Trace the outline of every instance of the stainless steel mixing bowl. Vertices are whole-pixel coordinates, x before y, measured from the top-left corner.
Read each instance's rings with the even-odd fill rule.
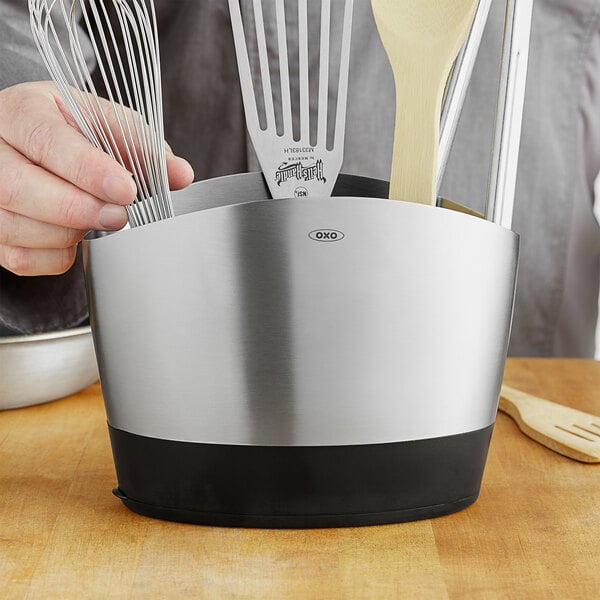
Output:
[[[72,329],[40,334],[0,337],[0,410],[11,409],[43,403],[70,395],[94,383],[98,378],[98,374],[90,326],[85,326]]]

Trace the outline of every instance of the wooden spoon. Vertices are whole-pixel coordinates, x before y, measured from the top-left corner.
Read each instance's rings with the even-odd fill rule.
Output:
[[[396,87],[396,121],[392,169],[389,198],[436,205],[437,154],[439,141],[439,127],[443,94],[451,68],[470,30],[479,0],[372,0],[372,8],[382,41],[392,65]]]
[[[540,398],[531,395],[503,384],[500,398],[499,409],[513,418],[523,433],[543,445],[558,453],[578,461],[589,463],[600,463],[600,418],[593,415]]]

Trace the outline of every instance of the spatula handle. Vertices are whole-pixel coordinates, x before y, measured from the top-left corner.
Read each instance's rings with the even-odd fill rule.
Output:
[[[530,394],[506,385],[502,385],[499,403],[499,409],[508,414],[515,419],[529,419],[534,418],[538,415],[544,420],[557,409],[560,405],[552,401],[537,397]],[[568,409],[574,412],[576,409]]]
[[[393,199],[432,205],[436,205],[437,189],[437,161],[439,137],[439,121],[443,92],[443,88],[440,84],[441,77],[430,77],[431,81],[425,82],[424,74],[416,72],[419,66],[407,64],[401,69],[396,61],[396,102],[397,106],[392,167],[389,198]]]
[[[500,410],[508,414],[513,418],[517,418],[521,416],[521,411],[538,407],[543,409],[543,405],[550,402],[533,396],[529,394],[506,385],[502,385],[499,406]]]

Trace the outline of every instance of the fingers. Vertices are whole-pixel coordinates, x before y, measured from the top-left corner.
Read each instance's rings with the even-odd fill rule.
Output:
[[[26,94],[15,92],[18,86],[3,95],[2,106],[2,113],[12,118],[0,118],[0,137],[33,163],[103,201],[123,205],[129,204],[135,199],[136,187],[130,173],[105,153],[93,147],[79,131],[66,121],[55,101],[53,94],[49,91]]]
[[[147,123],[139,113],[133,111],[129,108],[118,105],[113,105],[110,101],[99,97],[98,101],[101,107],[113,140],[124,163],[131,172],[135,171],[131,163],[146,153],[140,149],[148,146],[152,134]],[[169,144],[165,142],[168,176],[170,189],[175,190],[185,188],[194,181],[194,173],[190,164],[184,159],[175,155]],[[57,104],[67,122],[75,122],[60,98],[57,98]],[[131,133],[127,138],[133,138],[126,144],[121,133],[122,129]],[[137,164],[138,173],[141,165]],[[142,171],[146,170],[142,166]]]
[[[137,191],[131,173],[108,155],[89,143],[62,102],[54,84],[38,82],[16,86],[0,91],[0,265],[20,275],[47,275],[64,273],[74,262],[77,244],[89,229],[120,229],[128,222],[124,206],[134,201]],[[181,189],[192,183],[194,176],[192,168],[184,159],[176,157],[167,145],[167,170],[171,189]],[[112,104],[107,110],[108,126],[122,154],[124,149]],[[129,109],[118,109],[130,115]],[[124,152],[125,165],[129,164]]]
[[[75,246],[82,240],[87,230],[82,230],[63,227],[42,222],[0,209],[0,245],[6,246],[39,249],[51,248],[58,249],[63,249]]]
[[[16,274],[32,276],[61,274],[70,268],[75,259],[77,244],[89,229],[118,229],[124,226],[127,220],[125,207],[103,202],[34,164],[0,140],[0,244],[0,265]]]
[[[127,220],[127,215],[124,207],[105,203],[74,185],[55,176],[38,166],[31,163],[12,148],[0,141],[0,208],[11,213],[47,224],[57,225],[66,228],[86,231],[92,229],[119,229],[124,226]]]
[[[53,249],[35,249],[0,245],[0,265],[18,275],[28,276],[49,275],[59,275],[66,272],[74,263],[76,256],[76,247]]]
[[[32,162],[103,201],[123,205],[131,204],[136,195],[136,185],[130,173],[107,154],[91,145],[78,129],[76,123],[53,86],[37,84],[24,84],[4,91],[0,108],[0,137]],[[188,186],[194,179],[193,169],[185,159],[175,156],[167,144],[167,168],[171,189],[180,189]],[[100,99],[111,133],[126,165],[129,161],[128,154],[124,146],[114,107],[106,100]],[[138,131],[148,126],[140,124],[140,117],[129,109],[118,107],[121,122],[125,116],[130,123],[138,122]]]
[[[131,171],[130,158],[134,152],[141,156],[140,148],[143,144],[137,134],[139,131],[149,135],[148,130],[148,124],[141,118],[139,114],[132,111],[128,107],[117,106],[116,110],[112,103],[105,99],[100,98],[99,100],[116,144],[125,164]],[[169,144],[164,142],[166,152],[167,168],[170,189],[175,190],[182,189],[190,185],[194,179],[194,171],[190,164],[183,158],[176,156]],[[135,139],[135,152],[131,148],[127,148],[123,141],[123,136],[119,133],[122,129],[118,122],[125,122],[129,125],[128,129]],[[59,105],[63,111],[67,110],[59,100]]]

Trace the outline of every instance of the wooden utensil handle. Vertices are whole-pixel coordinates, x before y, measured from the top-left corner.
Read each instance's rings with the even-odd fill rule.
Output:
[[[499,409],[506,413],[513,418],[517,418],[521,416],[521,410],[529,406],[537,400],[544,402],[543,400],[534,397],[526,393],[506,385],[502,385],[500,398],[499,401]]]
[[[428,77],[418,71],[417,65],[406,64],[396,77],[396,117],[394,151],[389,197],[393,199],[435,205],[436,201],[436,177],[439,131],[439,118],[444,90],[439,85],[439,77]],[[438,86],[435,94],[430,93],[434,87]]]
[[[502,385],[499,403],[499,409],[515,418],[523,417],[527,414],[532,416],[539,411],[544,416],[557,407],[556,403],[532,395],[506,385]]]

